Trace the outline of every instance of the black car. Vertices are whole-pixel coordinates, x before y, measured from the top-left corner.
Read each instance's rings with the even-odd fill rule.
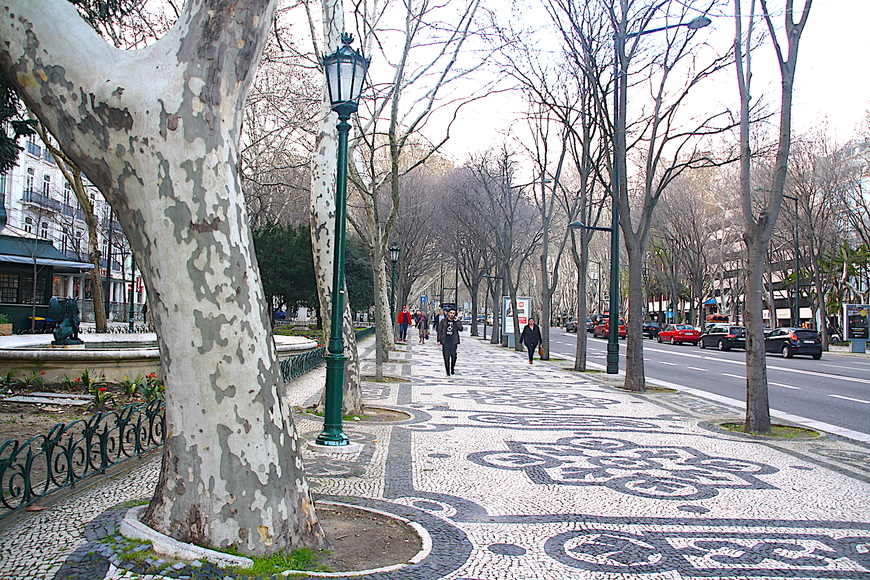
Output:
[[[576,320],[572,319],[566,323],[565,328],[566,332],[572,332],[576,333],[578,330],[578,325]]]
[[[764,341],[766,352],[781,353],[783,357],[790,358],[797,354],[811,356],[818,361],[822,356],[822,349],[821,338],[818,332],[807,329],[786,327],[775,329],[766,333]]]
[[[660,330],[660,324],[653,322],[643,322],[642,327],[642,336],[652,339],[656,338]]]
[[[719,324],[714,324],[706,329],[701,335],[699,343],[699,347],[703,349],[709,347],[716,348],[721,351],[728,351],[733,348],[746,349],[746,329],[742,326]]]
[[[587,318],[586,321],[586,329],[587,333],[592,333],[595,324],[591,318]]]

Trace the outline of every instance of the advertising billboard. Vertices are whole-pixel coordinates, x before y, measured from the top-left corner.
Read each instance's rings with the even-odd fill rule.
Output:
[[[511,307],[511,301],[508,295],[503,298],[503,306],[502,310],[504,323],[504,333],[509,334],[517,333],[521,332],[523,327],[528,323],[528,319],[531,313],[531,297],[517,297],[517,307],[518,321],[521,328],[515,332],[513,324],[513,311]]]
[[[843,307],[843,318],[844,340],[868,340],[868,311],[870,311],[870,305],[861,305],[845,304]]]

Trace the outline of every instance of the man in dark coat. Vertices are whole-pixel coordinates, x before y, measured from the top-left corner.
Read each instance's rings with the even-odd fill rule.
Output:
[[[448,313],[446,318],[442,319],[437,328],[437,343],[442,346],[442,350],[447,377],[453,375],[457,358],[457,346],[460,341],[460,333],[463,329],[461,321],[457,319],[457,313],[455,309],[451,309]]]

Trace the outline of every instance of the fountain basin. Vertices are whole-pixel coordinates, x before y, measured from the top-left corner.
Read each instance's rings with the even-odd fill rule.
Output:
[[[84,371],[102,374],[107,381],[120,382],[125,377],[134,378],[138,375],[146,376],[151,372],[162,378],[161,362],[156,333],[137,333],[133,334],[93,334],[84,336],[85,348],[51,348],[51,335],[16,335],[0,338],[0,377],[13,372],[16,379],[23,380],[35,375],[39,376],[47,383],[56,383],[81,376]],[[274,336],[280,360],[317,347],[316,341],[301,337]]]

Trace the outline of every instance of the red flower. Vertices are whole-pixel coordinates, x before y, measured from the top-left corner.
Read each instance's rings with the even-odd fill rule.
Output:
[[[82,381],[81,377],[77,377],[75,380],[76,384],[77,383]]]
[[[45,371],[41,371],[41,375],[45,375]]]
[[[104,387],[100,387],[98,390],[101,392],[105,392],[107,389]]]

